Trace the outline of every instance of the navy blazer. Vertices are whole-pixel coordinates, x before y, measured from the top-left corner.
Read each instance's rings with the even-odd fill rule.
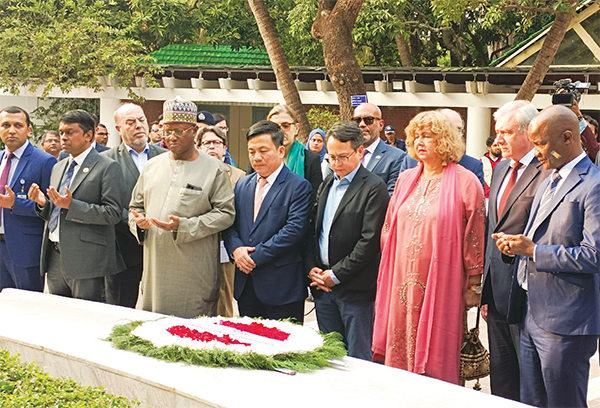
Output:
[[[401,163],[407,154],[403,151],[397,148],[385,144],[383,141],[379,140],[379,144],[374,151],[366,167],[368,170],[377,175],[383,180],[387,187],[389,197],[393,194],[394,189],[400,170]]]
[[[533,240],[536,244],[536,262],[526,257],[518,257],[514,271],[518,270],[519,262],[526,262],[528,274],[528,305],[531,316],[537,325],[545,331],[561,335],[600,335],[600,199],[600,169],[586,156],[574,168],[554,196],[542,221],[533,225],[541,199],[550,181],[549,177],[541,183],[532,205],[532,210],[524,234],[533,233]],[[518,302],[519,287],[517,281],[517,273],[514,273],[509,308],[509,323],[516,323],[522,319],[526,302]]]
[[[24,268],[35,267],[39,265],[44,226],[44,222],[37,214],[35,210],[35,202],[28,200],[27,194],[31,184],[35,183],[40,186],[41,191],[45,192],[49,186],[52,169],[57,160],[51,155],[35,147],[30,143],[25,149],[12,176],[9,186],[16,194],[15,202],[13,209],[2,208],[7,249],[14,264],[18,267]],[[4,150],[0,156],[2,161]]]
[[[226,248],[231,257],[234,250],[241,246],[255,247],[255,251],[249,254],[257,266],[252,272],[255,292],[259,300],[264,304],[273,306],[282,305],[303,300],[307,294],[305,285],[303,263],[301,255],[302,242],[308,225],[312,194],[311,184],[305,179],[292,172],[284,165],[280,173],[264,198],[256,220],[253,222],[255,189],[257,182],[257,173],[248,175],[239,180],[234,188],[236,217],[233,225],[222,233]],[[239,299],[247,280],[247,275],[235,267],[234,296]]]
[[[526,167],[508,197],[501,214],[498,214],[497,209],[498,192],[504,180],[511,172],[511,160],[501,160],[494,169],[489,196],[484,275],[482,280],[483,288],[481,299],[481,304],[487,304],[494,302],[497,311],[505,316],[508,312],[508,301],[511,287],[514,268],[514,258],[503,256],[496,246],[496,241],[490,237],[493,233],[502,232],[509,234],[521,234],[525,229],[534,197],[541,182],[549,175],[550,171],[544,169],[538,159],[534,157],[530,164]]]
[[[477,159],[470,156],[464,154],[458,164],[469,170],[475,174],[479,179],[485,191],[485,182],[484,177],[483,166],[482,162]],[[418,161],[414,159],[407,154],[401,164],[400,172],[410,168],[417,167]]]

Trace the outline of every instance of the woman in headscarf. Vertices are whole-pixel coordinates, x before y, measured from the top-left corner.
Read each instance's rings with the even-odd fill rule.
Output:
[[[305,148],[315,153],[319,154],[321,162],[321,171],[324,179],[328,173],[328,167],[329,161],[325,145],[326,134],[324,130],[318,128],[311,131],[309,135],[308,140]]]
[[[373,344],[374,360],[383,360],[388,365],[453,383],[459,384],[460,351],[463,339],[463,316],[465,308],[478,305],[483,264],[485,222],[486,218],[484,195],[481,183],[473,173],[457,164],[466,149],[457,130],[442,113],[428,110],[417,115],[406,128],[408,153],[421,164],[400,174],[388,208],[382,234],[382,258],[379,271]]]

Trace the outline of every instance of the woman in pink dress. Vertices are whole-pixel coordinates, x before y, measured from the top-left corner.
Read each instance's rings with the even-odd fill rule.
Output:
[[[463,313],[466,307],[478,306],[484,255],[485,211],[484,193],[478,178],[470,171],[456,164],[465,152],[464,142],[455,126],[439,111],[427,111],[417,115],[406,128],[408,153],[421,164],[400,174],[388,208],[382,234],[382,258],[379,272],[373,344],[374,360],[383,360],[388,365],[453,383],[459,384],[459,359],[463,333]]]

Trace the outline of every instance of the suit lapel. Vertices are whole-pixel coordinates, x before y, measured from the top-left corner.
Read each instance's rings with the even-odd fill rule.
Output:
[[[325,181],[321,192],[318,198],[318,203],[316,221],[317,230],[316,232],[317,238],[321,235],[322,227],[323,217],[327,200],[331,187],[333,183],[334,177],[333,175],[327,177]]]
[[[377,164],[378,164],[381,159],[383,154],[384,154],[386,147],[385,143],[380,140],[379,139],[378,145],[374,151],[371,157],[367,166],[367,170],[372,171]]]
[[[68,158],[60,161],[55,165],[51,174],[51,176],[50,185],[54,187],[58,190],[60,185],[60,183],[69,161]]]
[[[157,150],[156,146],[155,146],[152,144],[149,145],[148,159],[150,159],[158,155],[159,155],[159,152]]]
[[[358,172],[356,173],[354,178],[348,187],[342,198],[334,216],[332,222],[332,226],[340,214],[344,209],[351,201],[354,197],[360,190],[364,184],[364,180],[367,175],[363,172],[365,168],[359,168]]]
[[[121,157],[122,163],[124,163],[126,167],[130,172],[136,181],[140,174],[128,150],[124,144],[120,144],[118,153]]]
[[[514,186],[512,191],[510,193],[504,206],[502,214],[499,215],[499,223],[505,218],[508,212],[518,198],[522,195],[525,190],[532,182],[535,178],[541,171],[540,167],[542,166],[538,159],[534,157],[530,164],[526,167],[523,173]]]
[[[17,183],[23,170],[26,166],[30,159],[31,154],[34,147],[30,144],[26,148],[20,158],[14,173],[13,174],[10,184],[10,188],[17,193],[15,186]],[[2,158],[0,156],[0,161]]]
[[[255,221],[254,221],[252,229],[253,231],[256,227],[262,220],[272,204],[282,189],[282,185],[287,177],[289,170],[284,166],[271,187],[270,188],[263,200]],[[256,182],[258,174],[254,181],[254,186],[256,189]],[[251,202],[254,203],[254,194]],[[252,212],[252,218],[253,216],[253,210]]]
[[[98,152],[92,149],[81,165],[77,173],[74,177],[69,189],[73,194],[79,186],[95,166],[98,160]]]

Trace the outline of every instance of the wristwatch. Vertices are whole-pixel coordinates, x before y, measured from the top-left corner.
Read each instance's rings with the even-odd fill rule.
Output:
[[[482,285],[472,285],[467,288],[473,291],[477,294],[481,294],[482,292]]]

